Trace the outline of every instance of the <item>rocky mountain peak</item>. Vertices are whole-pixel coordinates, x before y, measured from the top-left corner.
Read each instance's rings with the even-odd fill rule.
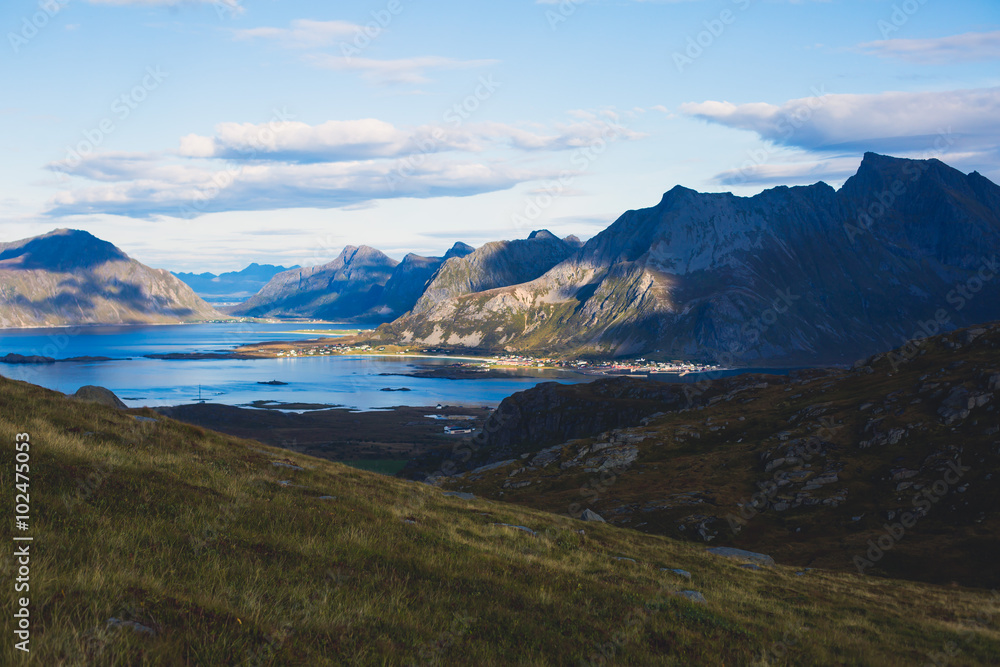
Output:
[[[7,269],[42,270],[63,272],[78,269],[88,269],[113,261],[129,261],[129,256],[112,244],[102,240],[85,231],[62,228],[55,230],[44,235],[0,245],[0,266]]]
[[[456,242],[446,253],[443,259],[446,260],[455,257],[464,257],[474,252],[475,248],[463,242]]]

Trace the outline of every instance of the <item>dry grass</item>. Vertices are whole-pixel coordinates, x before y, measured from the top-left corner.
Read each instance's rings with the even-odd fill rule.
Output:
[[[0,439],[11,444],[17,431],[31,433],[34,555],[31,563],[32,663],[48,665],[255,665],[396,664],[553,665],[588,663],[633,665],[750,664],[921,664],[954,642],[950,666],[1000,663],[1000,602],[982,592],[813,571],[802,577],[783,566],[756,572],[704,553],[701,547],[604,525],[585,524],[535,510],[483,500],[465,501],[442,496],[438,490],[216,434],[140,411],[158,423],[137,422],[131,414],[75,401],[30,385],[0,379]],[[155,636],[108,626],[111,616],[154,628]],[[695,604],[670,593],[686,588],[703,592],[708,605]],[[12,474],[1,475],[3,498],[13,499]],[[691,583],[659,568],[682,568],[694,574]],[[4,597],[4,616],[13,614],[13,592]],[[307,469],[299,471],[271,464],[286,459]],[[536,537],[494,523],[528,526]],[[9,640],[3,651],[9,665],[14,653]]]

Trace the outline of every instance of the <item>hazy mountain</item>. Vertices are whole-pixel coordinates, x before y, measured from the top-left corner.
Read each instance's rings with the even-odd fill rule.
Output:
[[[425,257],[410,253],[399,263],[378,250],[367,246],[347,246],[337,259],[325,265],[286,271],[275,276],[253,298],[229,310],[237,315],[300,317],[377,322],[389,321],[413,308],[428,282],[446,259],[465,257],[475,249],[459,241],[442,257]]]
[[[153,269],[133,260],[112,244],[101,240],[84,231],[60,229],[44,235],[9,243],[0,243],[0,327],[28,327],[85,324],[163,323],[220,318],[220,314],[196,295],[189,287],[165,270]]]
[[[215,301],[223,299],[245,299],[255,294],[278,273],[299,268],[298,266],[287,267],[264,264],[253,263],[239,271],[216,274],[205,272],[200,274],[179,272],[172,272],[175,276],[191,287],[198,295]]]
[[[229,309],[233,314],[263,317],[306,317],[337,320],[357,318],[379,304],[384,287],[398,263],[377,249],[366,246],[346,246],[337,258],[327,264],[285,271],[275,276],[254,296],[244,303]]]
[[[856,175],[838,191],[823,183],[805,187],[777,187],[748,198],[725,193],[700,193],[678,186],[666,193],[656,207],[628,212],[570,256],[539,276],[504,274],[502,280],[465,279],[460,271],[444,280],[452,261],[444,265],[433,283],[444,282],[444,290],[431,285],[412,313],[379,330],[381,336],[406,342],[447,343],[492,349],[712,358],[727,362],[848,360],[899,344],[926,329],[948,329],[1000,317],[1000,286],[997,250],[1000,246],[1000,188],[976,172],[967,176],[937,160],[905,160],[867,153]]]

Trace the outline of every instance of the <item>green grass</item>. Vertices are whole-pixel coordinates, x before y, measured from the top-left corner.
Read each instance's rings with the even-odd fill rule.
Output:
[[[401,472],[408,462],[407,458],[400,460],[347,460],[339,462],[354,468],[364,470],[384,475],[392,476]]]
[[[31,561],[32,665],[401,665],[408,664],[511,665],[620,664],[624,665],[873,664],[922,663],[953,641],[958,651],[948,665],[995,664],[1000,660],[999,605],[984,592],[815,571],[803,577],[782,566],[755,573],[704,553],[704,548],[606,525],[584,524],[540,511],[494,502],[443,497],[439,490],[209,432],[143,411],[131,411],[159,421],[139,422],[128,413],[78,402],[27,384],[0,379],[0,435],[11,467],[15,433],[30,432],[33,555]],[[107,625],[111,616],[154,628],[155,637]],[[699,590],[709,602],[699,606],[670,593],[682,589]],[[0,476],[3,499],[14,499],[10,469]],[[493,523],[524,525],[539,533],[537,538]],[[691,583],[661,569],[679,567],[694,574]],[[14,594],[3,596],[3,617],[12,619]],[[15,664],[9,633],[3,663]],[[304,470],[274,466],[273,461],[293,462]],[[14,564],[7,556],[1,566],[9,574]]]

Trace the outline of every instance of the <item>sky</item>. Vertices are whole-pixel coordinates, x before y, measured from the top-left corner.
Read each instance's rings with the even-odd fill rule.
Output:
[[[492,240],[522,238],[538,228],[587,240],[629,210],[655,205],[673,185],[750,196],[772,186],[826,182],[838,188],[856,169],[865,150],[915,159],[932,157],[1000,183],[1000,3],[995,0],[377,0],[354,2],[271,0],[6,0],[0,7],[0,89],[0,241],[14,241],[64,227],[89,231],[149,265],[176,271],[223,272],[258,263],[313,265],[330,261],[347,245],[371,245],[400,260],[407,252],[439,256],[458,240],[477,246]]]

